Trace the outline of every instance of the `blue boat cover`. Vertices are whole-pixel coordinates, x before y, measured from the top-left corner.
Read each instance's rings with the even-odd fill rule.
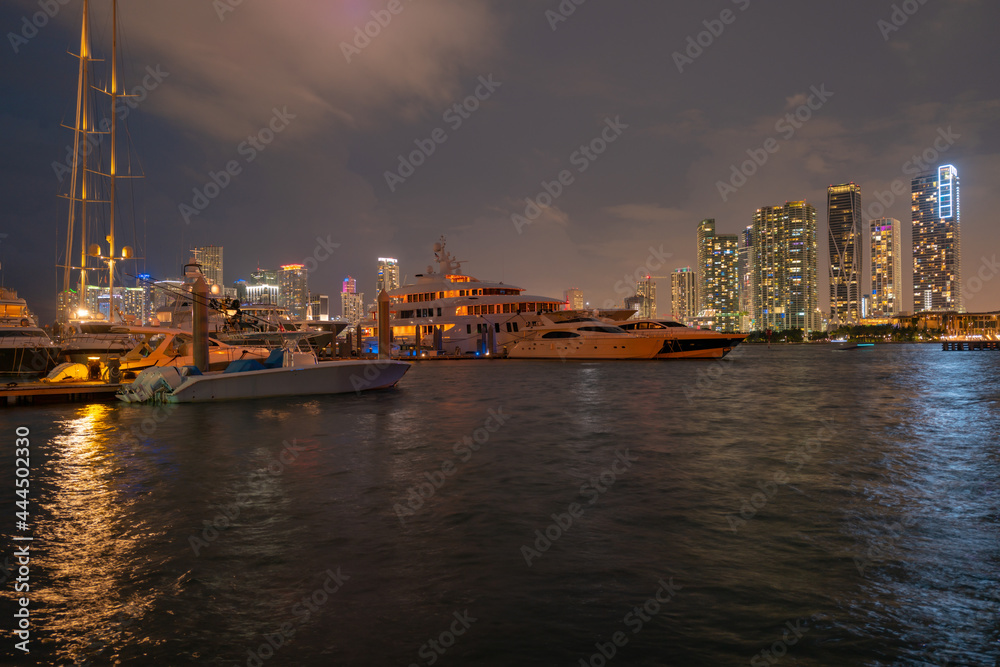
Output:
[[[265,366],[255,359],[243,359],[232,362],[225,370],[224,373],[234,373],[239,372],[265,369]]]
[[[264,363],[264,368],[278,368],[283,366],[283,356],[284,352],[282,348],[273,349]]]

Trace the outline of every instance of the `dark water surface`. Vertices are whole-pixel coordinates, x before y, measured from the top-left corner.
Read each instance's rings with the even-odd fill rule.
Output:
[[[938,346],[900,345],[845,351],[814,346],[742,347],[724,362],[431,362],[415,365],[395,390],[373,394],[174,406],[78,405],[1,408],[0,527],[9,564],[14,552],[14,428],[24,424],[31,430],[31,652],[26,660],[14,647],[12,573],[3,584],[2,654],[20,664],[281,665],[821,665],[997,665],[1000,647],[1000,355],[988,352],[942,352]]]

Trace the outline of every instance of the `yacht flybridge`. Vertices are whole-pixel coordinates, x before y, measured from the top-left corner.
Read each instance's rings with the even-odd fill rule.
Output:
[[[526,327],[541,325],[539,313],[558,311],[564,307],[563,299],[525,294],[523,288],[498,282],[487,282],[462,273],[461,264],[446,250],[443,237],[434,247],[437,268],[429,266],[426,273],[416,275],[417,283],[389,291],[393,343],[427,349],[433,354],[486,356],[500,354],[524,338]]]

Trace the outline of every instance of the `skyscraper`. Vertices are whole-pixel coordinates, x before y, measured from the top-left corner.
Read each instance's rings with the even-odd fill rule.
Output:
[[[817,260],[816,253],[816,213],[813,206],[804,201],[796,201],[773,207],[761,207],[755,214],[752,232],[754,263],[753,269],[755,324],[757,330],[780,330],[800,328],[806,331],[819,330],[821,322],[818,306]]]
[[[251,272],[251,278],[246,287],[246,297],[245,302],[248,304],[261,304],[278,305],[280,301],[279,295],[280,291],[277,274],[277,271],[271,270],[265,270],[258,267],[256,271]]]
[[[710,310],[714,312],[715,329],[730,332],[739,330],[739,242],[737,235],[716,235],[715,230],[715,219],[707,219],[699,223],[697,232],[698,246],[697,250],[699,267],[699,314],[703,311]]]
[[[352,326],[357,324],[364,317],[363,294],[356,292],[356,282],[354,278],[349,275],[343,280],[341,295],[341,303],[342,317],[348,321]]]
[[[639,281],[636,286],[636,296],[641,298],[640,306],[637,313],[640,318],[656,318],[656,283],[651,277],[647,277]]]
[[[853,182],[839,185],[831,185],[828,189],[828,219],[829,239],[831,323],[856,323],[860,317],[861,298],[864,292],[862,273],[864,265],[863,251],[866,239],[863,230],[861,210],[861,187]]]
[[[752,329],[755,317],[753,293],[753,225],[748,225],[740,235],[738,267],[739,273],[739,309],[741,318],[740,331],[748,331]]]
[[[698,283],[696,294],[698,313],[710,308],[710,285],[714,278],[714,273],[712,269],[712,248],[711,241],[715,235],[715,219],[705,219],[700,222],[697,229],[697,260],[698,266],[696,274]]]
[[[915,312],[930,310],[952,310],[964,312],[961,278],[961,244],[959,198],[960,190],[957,170],[951,165],[942,165],[937,170],[917,175],[912,181],[913,300]]]
[[[309,302],[309,296],[307,272],[303,264],[283,265],[278,273],[278,282],[279,290],[278,305],[286,309],[290,318],[301,320],[306,319]]]
[[[223,285],[223,246],[204,246],[194,248],[193,253],[197,262],[201,264],[203,274],[209,284]]]
[[[692,321],[697,315],[697,274],[689,267],[683,267],[675,270],[671,275],[672,318],[678,322],[685,323]]]
[[[376,292],[376,297],[383,289],[387,292],[399,288],[400,286],[399,268],[397,259],[391,258],[378,258],[378,272]]]
[[[871,242],[872,246],[871,267],[871,314],[877,316],[894,316],[899,314],[902,309],[901,229],[899,220],[890,218],[882,218],[871,221]]]

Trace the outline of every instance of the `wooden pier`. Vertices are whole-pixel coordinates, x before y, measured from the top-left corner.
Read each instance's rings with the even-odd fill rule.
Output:
[[[1000,341],[982,340],[950,340],[946,341],[942,341],[942,351],[976,351],[987,350],[1000,351]]]
[[[62,383],[46,383],[35,381],[28,381],[20,383],[10,383],[6,386],[0,386],[0,406],[66,402],[83,402],[90,403],[111,401],[115,400],[115,394],[121,385],[97,381]]]

